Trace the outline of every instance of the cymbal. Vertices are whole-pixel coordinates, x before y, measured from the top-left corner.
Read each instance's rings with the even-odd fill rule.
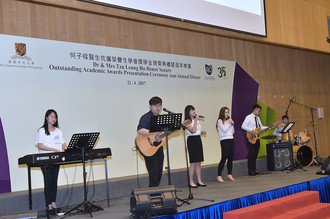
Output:
[[[262,139],[275,139],[278,137],[275,135],[269,135],[260,137]]]

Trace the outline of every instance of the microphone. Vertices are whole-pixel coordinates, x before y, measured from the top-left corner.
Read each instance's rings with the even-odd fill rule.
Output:
[[[168,108],[163,108],[163,111],[168,112],[166,113],[174,114],[174,112],[167,109]]]
[[[291,101],[295,101],[296,97],[294,95],[293,97],[289,97],[290,102]]]
[[[201,115],[199,115],[199,118],[204,119],[205,117]],[[196,116],[193,117],[196,118]]]
[[[285,115],[289,116],[288,115],[288,111],[290,107],[290,106],[294,101],[295,103],[296,97],[294,96],[290,97],[289,98],[289,103],[285,112]]]

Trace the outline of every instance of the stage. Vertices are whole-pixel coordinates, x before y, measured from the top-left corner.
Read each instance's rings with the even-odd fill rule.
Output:
[[[248,176],[238,176],[234,182],[228,181],[224,183],[218,183],[215,181],[204,182],[208,185],[206,188],[202,188],[192,189],[194,199],[190,201],[190,205],[185,204],[178,208],[178,213],[208,206],[215,205],[218,203],[254,194],[260,193],[309,181],[327,177],[324,175],[316,175],[316,173],[321,168],[317,166],[305,167],[306,171],[299,169],[292,172],[281,171],[267,172],[259,176],[252,177]],[[130,218],[130,211],[129,213],[130,205],[129,196],[122,197],[110,200],[110,207],[107,207],[107,202],[98,202],[104,209],[104,211],[94,212],[93,213],[94,218],[99,219],[108,218],[125,219]],[[188,195],[188,189],[185,187],[179,187],[177,193],[178,198],[186,198]],[[83,215],[74,215],[66,218],[78,219],[79,218],[90,218],[89,214]],[[204,199],[213,199],[214,202],[202,200]],[[330,193],[328,189],[326,193]]]

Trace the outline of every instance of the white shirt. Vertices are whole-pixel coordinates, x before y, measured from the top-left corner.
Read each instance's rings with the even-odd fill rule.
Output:
[[[48,147],[56,149],[60,151],[63,151],[62,146],[65,142],[62,131],[58,128],[54,128],[56,129],[52,132],[50,132],[50,135],[46,135],[45,130],[44,128],[40,128],[38,131],[36,141],[36,145],[38,145],[40,143]],[[51,153],[51,151],[40,150],[39,148],[39,153]]]
[[[279,127],[275,129],[275,132],[274,130],[273,135],[275,135],[276,136],[278,140],[282,140],[282,133],[281,132],[285,126],[285,125],[283,122],[280,126],[279,124]]]
[[[234,127],[233,124],[226,122],[223,124],[222,120],[220,118],[217,123],[217,125],[220,141],[222,140],[229,139],[233,139],[233,135],[235,130],[234,131]]]
[[[263,126],[259,117],[254,115],[253,113],[250,114],[245,117],[245,119],[242,124],[241,128],[246,131],[252,131],[256,129],[257,128],[256,126],[255,117],[257,118],[257,122],[259,126],[261,129],[262,130],[266,129],[267,127],[268,126]]]
[[[195,133],[191,133],[187,128],[186,130],[186,134],[189,136],[194,136],[201,135],[202,128],[199,120],[197,120],[197,124]],[[186,127],[192,128],[194,125],[194,121],[196,120],[192,120],[191,124],[190,124]]]

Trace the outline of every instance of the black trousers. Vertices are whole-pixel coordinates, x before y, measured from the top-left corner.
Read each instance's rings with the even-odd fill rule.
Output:
[[[149,157],[145,156],[144,155],[146,165],[149,175],[149,187],[155,187],[159,186],[161,179],[163,170],[164,154],[163,149],[162,147],[158,149],[158,150],[154,155]]]
[[[59,170],[60,167],[58,165],[54,165],[54,166],[41,167],[44,178],[44,190],[45,198],[48,208],[48,204],[52,204],[51,203],[56,201],[57,191],[57,182],[58,178]]]
[[[235,140],[231,139],[220,140],[221,150],[221,159],[219,164],[218,165],[218,176],[221,176],[226,160],[227,162],[227,172],[228,174],[232,174],[233,159],[234,151],[234,141]]]
[[[256,140],[258,141],[254,144],[249,143],[248,146],[248,173],[250,174],[255,172],[256,170],[256,161],[258,154],[260,146],[260,140]]]

